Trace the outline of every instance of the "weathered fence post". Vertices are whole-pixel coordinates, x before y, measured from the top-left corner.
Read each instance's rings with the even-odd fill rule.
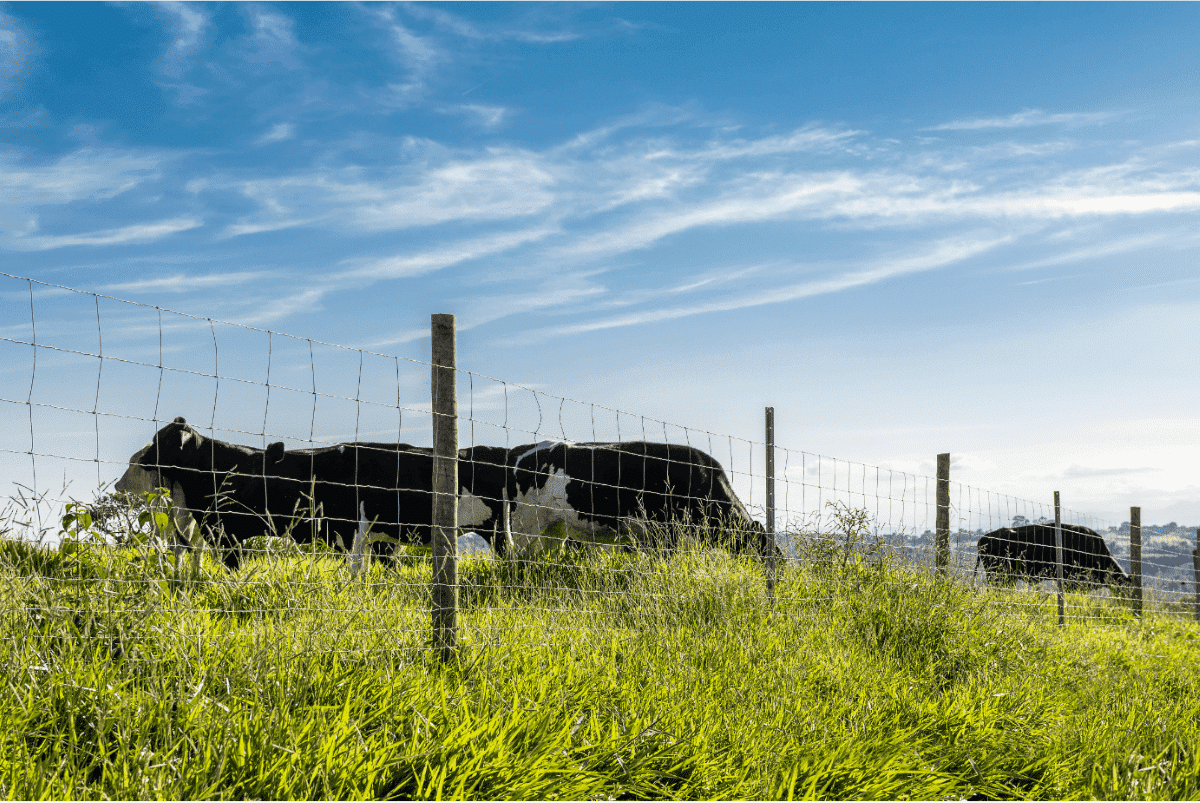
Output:
[[[777,577],[777,563],[775,537],[775,478],[774,455],[774,407],[766,407],[765,413],[766,469],[766,564],[768,600],[773,604]]]
[[[950,500],[949,481],[950,453],[937,454],[936,507],[936,525],[935,558],[936,566],[939,571],[945,571],[949,561]]]
[[[1130,506],[1130,569],[1132,580],[1132,598],[1134,615],[1140,618],[1143,614],[1143,591],[1141,535],[1140,507]]]
[[[1054,495],[1055,527],[1056,573],[1058,615],[1058,624],[1061,626],[1065,624],[1063,581],[1063,554],[1061,521],[1060,492],[1055,490]]]
[[[1200,623],[1200,528],[1197,528],[1196,535],[1197,548],[1192,551],[1194,572],[1195,590],[1194,615],[1197,623]]]
[[[434,314],[431,319],[432,363],[433,474],[432,479],[433,502],[432,537],[432,618],[434,646],[447,661],[455,656],[457,649],[458,578],[457,573],[457,460],[458,450],[456,372],[456,343],[455,316],[448,314]]]

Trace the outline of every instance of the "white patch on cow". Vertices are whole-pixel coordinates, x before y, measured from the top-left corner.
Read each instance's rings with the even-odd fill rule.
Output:
[[[457,542],[459,556],[467,556],[486,557],[491,555],[492,551],[485,539],[475,532],[468,532],[458,537]]]
[[[500,533],[504,543],[504,554],[509,555],[515,554],[515,547],[512,535],[511,516],[512,508],[508,494],[507,484],[502,490],[502,517],[500,522],[498,522]]]
[[[571,478],[560,468],[548,477],[541,487],[531,487],[525,494],[519,491],[514,501],[510,524],[511,545],[516,555],[531,556],[561,544],[568,539],[588,543],[613,546],[628,543],[628,538],[601,524],[585,520],[568,502],[566,490]]]
[[[516,460],[513,465],[518,466],[527,457],[543,450],[552,449],[559,445],[573,445],[572,441],[551,441],[547,440],[539,443],[533,446],[519,456]]]
[[[492,515],[490,508],[478,497],[474,495],[464,487],[460,487],[458,503],[458,524],[460,528],[467,528],[476,527],[487,521]]]
[[[339,444],[338,449],[339,453],[344,453],[345,445],[343,444]]]
[[[356,575],[363,569],[364,563],[369,562],[369,556],[364,557],[368,526],[365,510],[365,503],[360,501],[359,509],[360,517],[358,527],[355,534],[349,560],[351,574]]]
[[[183,430],[181,434],[181,447],[186,446],[193,437],[193,433],[187,430]]]
[[[551,544],[543,543],[542,533],[553,523],[577,518],[577,514],[567,501],[566,486],[569,480],[562,468],[547,477],[542,487],[533,486],[526,492],[521,492],[519,488],[514,503],[514,510],[511,520],[512,543],[517,554],[528,554],[542,551]],[[524,457],[534,452],[530,451]]]

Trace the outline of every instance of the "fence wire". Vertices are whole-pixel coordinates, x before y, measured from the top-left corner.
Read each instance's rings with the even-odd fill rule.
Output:
[[[178,651],[417,653],[429,649],[432,438],[429,363],[206,318],[0,273],[0,473],[10,491],[0,518],[4,607],[3,642],[11,660],[35,669],[53,664],[53,635],[64,628],[129,660],[151,660],[167,637]],[[774,545],[766,537],[765,442],[688,427],[459,370],[459,594],[463,643],[507,645],[537,644],[609,630],[661,626],[717,599],[726,621],[755,616],[775,546],[781,566],[771,604],[797,613],[834,600],[840,587],[869,580],[901,586],[910,578],[938,572],[1030,620],[1052,616],[1055,578],[1054,505],[949,482],[948,562],[937,566],[937,479],[775,445]],[[1067,616],[1078,621],[1119,623],[1132,616],[1130,526],[1061,509]],[[1196,593],[1189,532],[1144,528],[1141,549],[1144,616],[1191,616]]]

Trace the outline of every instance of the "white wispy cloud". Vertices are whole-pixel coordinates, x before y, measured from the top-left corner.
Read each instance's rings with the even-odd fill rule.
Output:
[[[712,161],[795,153],[818,149],[845,145],[850,141],[863,135],[864,131],[831,129],[816,125],[809,125],[783,135],[769,136],[754,140],[739,139],[726,142],[718,142],[690,151],[672,151],[655,154],[650,158],[669,157],[703,161]]]
[[[468,240],[441,247],[364,262],[360,260],[349,261],[345,270],[332,275],[330,279],[391,279],[418,276],[468,261],[498,254],[529,243],[535,242],[560,231],[555,225],[495,234]]]
[[[190,67],[190,60],[203,45],[204,34],[209,24],[209,16],[202,7],[190,3],[178,2],[162,2],[155,7],[170,31],[171,39],[166,51],[162,57],[160,67],[162,73],[170,78],[179,79]]]
[[[225,227],[221,233],[221,237],[236,237],[300,227],[322,222],[316,218],[288,217],[290,218],[279,218],[268,221],[235,223]]]
[[[255,302],[255,310],[250,313],[233,316],[236,322],[256,326],[266,325],[301,313],[310,313],[320,309],[322,300],[332,291],[332,287],[310,287],[295,293],[283,296],[274,296],[260,302]]]
[[[12,250],[33,251],[47,250],[70,246],[102,246],[149,243],[204,224],[200,219],[188,217],[181,217],[172,219],[86,233],[63,235],[22,235],[10,236],[4,240],[4,246]]]
[[[299,225],[295,221],[322,220],[337,227],[370,231],[396,230],[454,221],[492,221],[526,217],[545,210],[555,199],[551,189],[556,179],[534,155],[519,151],[491,150],[479,158],[454,160],[429,168],[414,177],[403,169],[389,170],[370,180],[361,175],[362,171],[331,171],[241,182],[236,185],[242,193],[261,204],[265,213],[245,219],[226,231],[232,235]]]
[[[638,215],[634,221],[619,229],[611,228],[599,233],[582,237],[558,250],[556,256],[564,258],[595,258],[605,254],[615,254],[647,247],[666,237],[699,227],[721,227],[750,222],[768,220],[793,213],[804,207],[825,207],[839,196],[853,193],[861,182],[848,172],[802,177],[790,182],[780,182],[770,177],[759,177],[751,186],[712,200],[705,200],[648,215]]]
[[[477,120],[479,124],[486,129],[494,128],[500,125],[510,113],[506,107],[475,104],[461,104],[444,109],[444,113],[463,115]]]
[[[556,30],[541,29],[532,26],[490,25],[481,25],[467,20],[440,8],[419,3],[407,3],[403,7],[407,13],[416,18],[430,21],[443,31],[466,39],[482,41],[497,41],[512,40],[533,43],[551,43],[569,41],[580,38],[583,33],[564,28]]]
[[[1072,275],[1045,277],[1047,278],[1019,282],[1017,286],[1028,286],[1058,281],[1062,281],[1084,277],[1088,274],[1070,274]]]
[[[440,66],[451,60],[451,54],[430,38],[417,34],[399,20],[393,9],[369,7],[369,11],[381,24],[388,34],[393,46],[391,50],[392,57],[405,68],[406,74],[403,80],[388,83],[385,91],[378,96],[380,100],[395,108],[406,108],[422,100],[427,94],[429,82]]]
[[[398,158],[373,164],[291,169],[263,177],[252,165],[246,177],[191,175],[185,183],[197,204],[220,198],[219,189],[235,189],[256,208],[222,230],[225,237],[307,226],[335,229],[350,236],[439,226],[435,245],[418,235],[411,250],[344,260],[321,280],[344,288],[413,277],[503,254],[505,268],[540,286],[538,272],[564,271],[580,276],[611,268],[616,258],[637,261],[636,252],[700,230],[733,229],[752,237],[757,225],[788,220],[839,230],[907,229],[928,240],[927,227],[984,225],[992,232],[1048,237],[1055,222],[1188,213],[1200,211],[1200,171],[1174,160],[1168,148],[1155,155],[1136,150],[1115,161],[1071,166],[1056,163],[1057,145],[1030,144],[1029,152],[1045,158],[1031,177],[1024,163],[997,163],[997,150],[957,147],[944,159],[919,159],[903,149],[873,141],[866,132],[811,125],[755,138],[736,128],[725,130],[659,109],[541,149],[510,147],[450,148],[429,140],[391,139]],[[84,148],[47,165],[29,166],[13,150],[4,155],[11,169],[0,170],[0,188],[43,204],[110,198],[158,176],[162,155]],[[744,291],[709,300],[734,285],[726,270],[698,264],[697,277],[654,291],[611,291],[590,281],[544,294],[542,310],[586,298],[592,310],[623,308],[631,318],[607,317],[577,325],[608,327],[771,302]],[[34,217],[9,214],[7,248],[30,249],[149,241],[200,224],[197,217],[69,235],[40,235]],[[1081,248],[1028,261],[1025,268],[1082,260],[1154,245],[1165,237],[1161,222],[1148,233],[1119,242],[1093,240]],[[871,273],[852,272],[770,289],[772,300],[792,300],[874,279]],[[637,311],[642,304],[661,303],[672,295],[697,294],[698,303]],[[259,136],[259,142],[281,141],[295,134],[290,123],[278,123]],[[777,264],[776,278],[790,269],[763,253],[761,265]],[[949,176],[944,166],[952,159],[966,166]],[[494,265],[477,265],[483,282]],[[1025,145],[1004,143],[1014,153]]]
[[[84,199],[108,199],[125,192],[141,183],[158,177],[158,168],[164,157],[156,154],[86,148],[65,155],[51,163],[39,165],[23,163],[15,148],[0,153],[0,207],[9,205],[25,207],[46,204],[62,204]]]
[[[788,302],[873,284],[903,275],[937,269],[977,256],[1011,241],[1011,236],[984,240],[954,240],[937,243],[928,251],[912,256],[882,261],[865,268],[847,271],[827,277],[739,294],[700,303],[641,311],[530,332],[526,337],[531,340],[541,340],[556,336],[578,334],[592,331],[659,322],[702,314],[724,312],[751,307]]]
[[[103,288],[105,292],[146,293],[182,293],[241,285],[259,281],[272,275],[264,271],[252,271],[248,272],[233,272],[198,275],[187,274],[178,272],[170,275],[155,274],[147,278],[133,281],[110,284]]]
[[[442,225],[441,243],[383,257],[345,260],[326,280],[346,286],[409,278],[505,253],[507,267],[537,285],[539,273],[568,270],[582,275],[689,232],[705,229],[742,229],[772,221],[802,221],[842,229],[872,230],[881,227],[919,231],[932,226],[969,225],[1022,237],[1057,221],[1196,212],[1200,207],[1200,174],[1134,153],[1123,161],[1066,169],[1053,163],[1060,144],[1030,145],[1028,152],[1048,158],[1031,178],[1020,163],[996,167],[996,159],[1019,155],[1022,143],[1005,143],[1008,154],[957,147],[953,157],[966,165],[963,175],[946,176],[945,160],[915,160],[906,152],[872,144],[867,133],[809,126],[757,138],[729,131],[692,144],[662,136],[613,138],[609,132],[538,151],[503,147],[456,152],[432,143],[405,145],[402,164],[382,169],[346,168],[230,183],[260,208],[225,231],[231,235],[308,225],[371,233]],[[593,311],[624,309],[629,313],[574,324],[578,332],[790,300],[881,280],[889,273],[853,271],[752,293],[740,292],[688,305],[661,306],[672,293],[719,294],[733,285],[726,269],[710,269],[671,288],[615,292],[591,282],[544,295],[543,310],[587,299]],[[1123,243],[1101,242],[1029,263],[1028,267],[1087,259],[1152,245],[1163,234],[1159,231]],[[797,169],[800,164],[836,158],[839,170]],[[664,118],[651,115],[648,125],[661,131]],[[484,222],[494,229],[483,236],[476,232]],[[778,276],[790,271],[784,263],[776,263]],[[656,302],[660,310],[635,309]]]
[[[675,296],[706,292],[722,286],[745,281],[749,278],[769,274],[779,275],[793,270],[795,266],[789,266],[778,263],[770,263],[731,268],[726,267],[705,271],[686,279],[680,284],[663,288],[647,288],[622,291],[604,299],[592,302],[590,306],[591,311],[596,312],[633,307],[652,301],[658,301]]]
[[[405,331],[383,339],[367,342],[361,345],[361,348],[368,350],[375,350],[404,344],[430,337],[430,331],[426,328]]]
[[[39,105],[36,109],[19,111],[15,110],[0,114],[0,129],[25,129],[46,126],[49,121],[49,114],[44,106]],[[12,87],[11,81],[7,86]]]
[[[1063,252],[1056,253],[1049,256],[1010,265],[1004,269],[1011,271],[1023,271],[1062,264],[1099,259],[1118,254],[1141,250],[1163,244],[1169,239],[1175,239],[1181,235],[1177,232],[1157,232],[1152,234],[1121,238]]]
[[[518,292],[488,295],[471,299],[460,305],[460,329],[470,329],[501,319],[553,308],[574,308],[583,301],[603,294],[606,290],[591,280],[591,272],[566,272],[543,277],[539,283],[528,283]]]
[[[293,53],[299,45],[293,34],[293,23],[290,18],[260,6],[253,5],[244,7],[253,27],[253,32],[249,38],[244,58],[251,63],[276,64],[288,70],[299,69],[301,65]]]
[[[971,146],[968,153],[975,159],[1024,159],[1031,156],[1046,156],[1071,150],[1078,146],[1073,143],[1064,141],[1032,142],[1027,143],[1007,141],[985,145]]]
[[[276,123],[270,130],[263,134],[255,140],[255,144],[264,144],[283,141],[294,138],[295,134],[293,123]]]
[[[32,53],[32,43],[28,34],[9,14],[0,11],[0,100],[4,99],[15,88],[18,77],[25,68]]]
[[[963,118],[923,129],[932,131],[941,130],[975,130],[1021,128],[1048,125],[1061,125],[1076,126],[1102,123],[1119,115],[1113,112],[1069,113],[1049,113],[1036,109],[1025,109],[1005,117],[989,117]]]

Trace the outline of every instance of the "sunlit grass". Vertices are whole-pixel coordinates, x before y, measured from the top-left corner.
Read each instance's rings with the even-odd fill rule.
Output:
[[[465,557],[460,564],[460,656],[448,667],[429,648],[430,566],[420,549],[354,577],[342,558],[287,553],[256,557],[231,574],[208,556],[176,565],[151,549],[49,548],[0,541],[0,718],[0,795],[10,798],[478,798],[483,799],[700,798],[1188,798],[1200,795],[1200,627],[1180,616],[1154,608],[1142,622],[1129,616],[1127,602],[1107,595],[1068,595],[1068,625],[1059,629],[1055,598],[1038,590],[985,590],[880,557],[787,566],[770,601],[759,561],[687,545],[676,553],[570,552],[534,564]]]

